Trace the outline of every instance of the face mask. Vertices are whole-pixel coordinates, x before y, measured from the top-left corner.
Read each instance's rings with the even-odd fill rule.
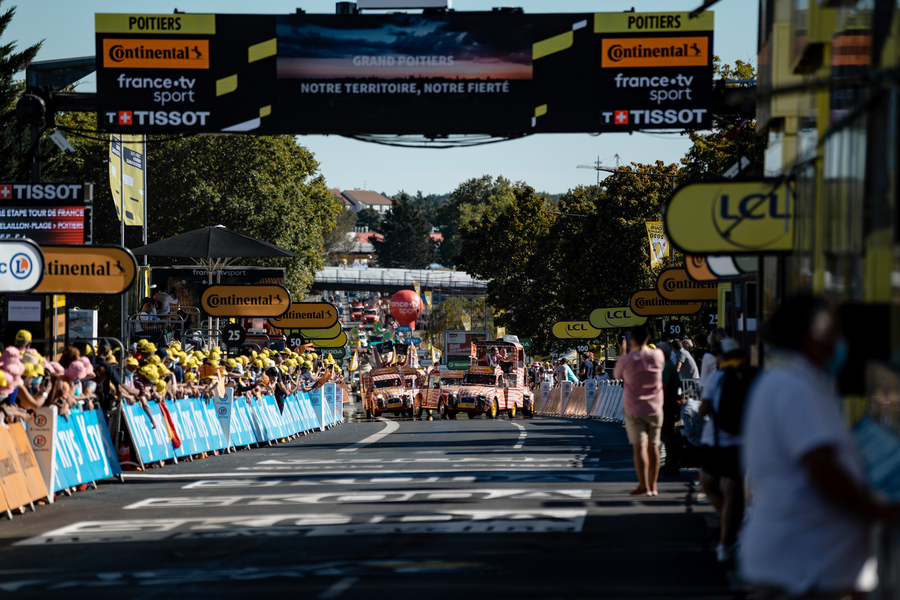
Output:
[[[841,337],[839,340],[832,355],[826,364],[826,368],[829,373],[836,375],[840,373],[846,364],[849,354],[849,346],[845,338]]]
[[[32,383],[35,387],[39,386],[42,382],[43,378],[43,376],[37,376],[33,378]]]

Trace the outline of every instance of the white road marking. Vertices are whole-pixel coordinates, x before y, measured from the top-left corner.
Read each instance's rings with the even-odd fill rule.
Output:
[[[503,482],[561,483],[576,482],[591,482],[597,479],[595,475],[587,473],[560,474],[546,475],[512,472],[466,476],[396,477],[353,477],[295,481],[283,479],[270,479],[268,475],[261,479],[201,479],[185,485],[180,489],[197,489],[260,488],[333,485],[384,485],[452,483]],[[204,477],[207,475],[200,474],[196,477]]]
[[[339,597],[344,592],[353,586],[358,581],[358,577],[345,577],[330,587],[324,592],[318,596],[318,599],[323,600],[327,600]]]
[[[223,517],[80,521],[19,542],[13,545],[35,545],[136,542],[196,539],[213,540],[264,537],[283,539],[290,536],[302,537],[407,534],[478,534],[569,532],[578,534],[583,527],[587,509],[538,509],[534,510],[453,510],[375,515],[325,514],[284,514]]]
[[[514,450],[519,450],[523,448],[524,443],[527,436],[527,432],[525,427],[515,422],[512,421],[508,422],[516,427],[520,430],[519,437],[516,444],[513,447]]]
[[[366,438],[352,445],[342,449],[337,450],[337,452],[354,452],[366,446],[370,445],[379,441],[388,435],[399,429],[399,422],[395,421],[384,421],[385,425],[383,430]]]
[[[381,503],[422,502],[457,500],[487,501],[494,500],[589,500],[591,496],[591,489],[555,489],[551,490],[519,489],[491,489],[475,488],[470,489],[414,490],[322,493],[265,494],[261,495],[165,497],[146,498],[123,507],[127,510],[154,508],[164,509],[179,508],[217,508],[235,506],[293,506],[307,504],[358,504]]]

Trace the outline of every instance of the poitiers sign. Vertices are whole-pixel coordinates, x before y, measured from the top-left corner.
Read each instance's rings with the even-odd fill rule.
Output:
[[[201,307],[209,315],[215,317],[267,317],[271,318],[278,317],[286,313],[291,305],[291,296],[287,289],[281,286],[272,284],[263,284],[259,285],[211,285],[204,290],[201,296]]]

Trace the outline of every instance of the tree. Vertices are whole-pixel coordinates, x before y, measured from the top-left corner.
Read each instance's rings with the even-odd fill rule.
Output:
[[[316,269],[321,268],[323,236],[334,229],[336,220],[342,209],[328,191],[313,155],[292,136],[191,136],[173,139],[167,136],[150,136],[148,143],[148,181],[149,243],[202,227],[220,224],[296,252],[297,258],[283,259],[247,258],[235,264],[285,267],[286,286],[295,298],[303,298],[311,286]],[[120,228],[108,182],[108,137],[97,135],[95,114],[90,113],[68,113],[57,116],[57,123],[64,127],[76,153],[52,156],[47,181],[94,181],[94,243],[120,244]],[[126,227],[126,246],[133,248],[142,245],[140,227]],[[154,265],[168,265],[185,259],[153,258]],[[100,308],[102,300],[79,300],[80,305]],[[116,309],[104,305],[100,316],[117,315]],[[112,329],[104,328],[104,335],[112,333]]]
[[[385,215],[385,219],[374,227],[374,231],[380,235],[371,239],[379,266],[391,268],[401,267],[417,269],[426,268],[436,261],[437,255],[434,242],[430,236],[430,226],[421,211],[414,206],[408,194],[402,192],[393,199],[392,206]]]
[[[371,208],[365,208],[357,213],[357,227],[368,227],[371,232],[382,220],[381,215],[375,210]]]
[[[764,152],[767,145],[766,133],[756,133],[756,123],[753,118],[738,128],[744,118],[739,115],[719,115],[713,122],[712,133],[688,132],[693,145],[681,162],[684,166],[684,172],[688,179],[707,179],[720,177],[733,165],[745,158],[751,163],[741,169],[741,178],[761,178],[764,173]],[[722,64],[717,55],[714,59],[714,78],[721,80],[756,80],[756,73],[752,65],[739,60],[732,66]],[[728,84],[729,87],[738,87],[740,84]]]
[[[28,128],[15,117],[15,105],[24,90],[24,82],[14,83],[13,78],[15,74],[24,70],[35,58],[42,45],[42,41],[17,53],[15,41],[0,46],[0,180],[8,181],[25,179],[28,174],[27,168],[30,163],[29,149],[31,144]],[[0,39],[9,26],[15,14],[15,7],[11,7],[0,16]]]
[[[501,176],[494,179],[489,175],[485,175],[480,178],[473,178],[462,183],[450,194],[449,201],[437,211],[436,218],[443,240],[439,247],[440,263],[446,266],[456,266],[456,258],[460,251],[460,229],[469,224],[479,222],[485,214],[496,215],[514,203],[514,185],[507,179]]]
[[[322,251],[324,256],[336,254],[348,254],[352,252],[354,248],[356,240],[354,230],[357,223],[357,215],[354,210],[344,209],[339,201],[335,200],[335,203],[339,205],[341,209],[336,221],[336,227],[330,232],[324,233]]]
[[[560,196],[558,212],[584,216],[556,215],[546,212],[547,199],[528,188],[516,191],[514,204],[496,217],[487,215],[480,222],[463,228],[461,232],[463,250],[457,260],[461,267],[478,278],[488,279],[488,302],[502,312],[496,318],[510,333],[531,337],[537,354],[548,353],[565,345],[552,338],[552,323],[564,320],[586,320],[595,307],[627,305],[633,291],[653,285],[655,274],[650,270],[645,221],[659,220],[662,202],[669,194],[670,184],[667,178],[633,174],[632,171],[675,174],[678,167],[657,162],[653,165],[631,164],[604,181],[604,187],[579,187]]]
[[[439,347],[443,345],[445,330],[463,330],[462,316],[466,315],[471,317],[472,331],[493,330],[494,324],[494,308],[490,306],[485,307],[485,297],[468,298],[455,296],[447,299],[443,302],[434,306],[428,318],[428,323],[423,336],[432,344]]]

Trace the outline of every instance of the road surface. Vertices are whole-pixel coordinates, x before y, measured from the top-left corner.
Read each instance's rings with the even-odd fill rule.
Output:
[[[8,521],[0,520],[0,598],[256,598],[284,592],[304,598],[428,599],[511,598],[733,598],[727,580],[715,560],[708,524],[710,508],[696,503],[695,472],[662,480],[659,497],[634,499],[626,495],[636,484],[622,426],[596,421],[553,418],[439,421],[388,420],[351,423],[284,444],[127,474],[125,483],[111,482]]]

